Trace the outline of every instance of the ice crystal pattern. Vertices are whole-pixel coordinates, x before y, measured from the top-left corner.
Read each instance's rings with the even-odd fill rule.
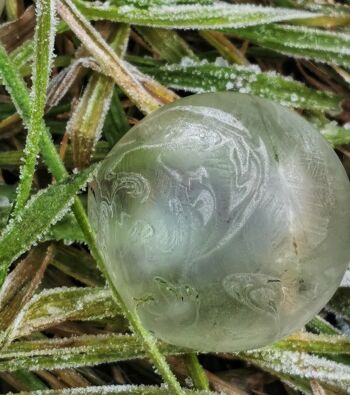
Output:
[[[90,188],[89,197],[89,213],[98,238],[98,244],[113,282],[131,309],[137,310],[145,326],[159,338],[170,343],[203,351],[235,351],[263,346],[298,329],[322,308],[337,288],[345,271],[350,253],[349,230],[350,213],[348,203],[350,197],[349,184],[341,164],[331,147],[315,129],[296,113],[268,100],[237,93],[208,93],[184,98],[153,113],[128,132],[106,158]]]

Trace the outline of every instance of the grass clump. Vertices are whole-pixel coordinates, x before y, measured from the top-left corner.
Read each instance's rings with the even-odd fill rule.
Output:
[[[0,393],[19,392],[23,394],[202,394],[206,393],[249,394],[344,394],[350,391],[350,343],[348,339],[350,315],[350,296],[347,276],[328,306],[306,326],[305,330],[261,350],[236,354],[198,355],[153,340],[134,313],[129,311],[108,277],[85,211],[85,195],[77,196],[110,149],[131,126],[159,107],[189,93],[231,90],[262,96],[293,108],[315,125],[334,147],[348,170],[350,153],[349,71],[350,63],[350,7],[342,2],[318,2],[286,0],[263,2],[228,2],[181,0],[115,0],[98,2],[81,0],[0,0],[1,19],[0,32],[0,192],[3,197],[0,208]]]

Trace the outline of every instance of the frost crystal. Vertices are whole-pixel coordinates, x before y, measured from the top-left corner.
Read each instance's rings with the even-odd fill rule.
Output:
[[[215,65],[218,66],[227,67],[229,66],[229,62],[225,59],[221,57],[217,57],[215,60]]]

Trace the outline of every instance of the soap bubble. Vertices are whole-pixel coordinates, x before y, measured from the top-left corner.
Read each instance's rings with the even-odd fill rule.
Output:
[[[237,351],[264,346],[300,328],[320,310],[334,293],[342,278],[350,256],[350,188],[344,169],[333,150],[320,134],[299,115],[271,101],[237,93],[211,93],[186,97],[149,115],[125,135],[106,158],[90,187],[89,198],[89,214],[111,279],[130,309],[138,313],[145,327],[165,342],[202,351]]]

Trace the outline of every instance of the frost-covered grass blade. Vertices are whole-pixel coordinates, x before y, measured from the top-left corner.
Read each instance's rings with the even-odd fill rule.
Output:
[[[91,336],[85,335],[72,339],[68,338],[62,339],[54,339],[30,341],[22,341],[13,343],[4,350],[0,355],[0,371],[14,371],[22,369],[33,371],[41,369],[59,369],[71,367],[85,366],[89,366],[116,361],[128,360],[134,358],[144,358],[146,355],[141,343],[135,336],[109,334],[111,335],[101,335]],[[160,348],[164,354],[177,353],[182,351],[168,345],[162,344]]]
[[[85,185],[94,172],[96,166],[93,166],[79,174],[71,177],[65,181],[49,186],[46,190],[42,190],[32,197],[26,206],[18,212],[17,216],[11,221],[2,234],[0,240],[0,285],[4,281],[9,265],[18,257],[27,250],[47,232],[50,226],[58,221],[62,217],[73,202],[74,197]]]
[[[177,64],[158,66],[139,66],[144,72],[156,77],[159,81],[168,86],[175,89],[179,89],[191,92],[209,92],[229,90],[252,94],[270,99],[291,107],[330,112],[339,112],[342,98],[323,91],[318,91],[310,88],[299,82],[272,72],[261,72],[257,66],[249,66],[229,65],[221,62],[213,63],[204,62],[198,63],[194,62],[190,59],[186,59],[181,64]]]
[[[211,5],[187,4],[183,5],[161,6],[157,6],[146,8],[135,7],[131,5],[115,6],[111,4],[102,4],[98,2],[89,2],[81,0],[74,0],[74,2],[81,12],[88,18],[94,20],[108,20],[118,22],[129,23],[134,25],[180,29],[220,29],[234,27],[240,27],[251,26],[280,21],[283,21],[300,18],[310,18],[319,16],[319,14],[298,10],[292,10],[283,8],[265,7],[241,4],[231,4],[223,2],[215,2]]]
[[[266,351],[259,351],[248,353],[244,356],[245,359],[257,364],[262,367],[276,372],[310,380],[315,379],[322,383],[328,384],[347,392],[350,390],[350,366],[327,359],[323,357],[316,356],[301,352],[286,351],[272,350],[270,349]]]
[[[30,194],[31,185],[35,169],[36,160],[39,152],[39,143],[41,139],[42,127],[42,120],[44,113],[46,98],[46,94],[51,67],[55,34],[55,0],[38,0],[36,3],[37,22],[34,43],[33,83],[32,98],[32,106],[29,124],[29,127],[21,172],[20,181],[18,188],[18,195],[14,209],[14,215],[18,213],[23,207]]]
[[[138,386],[134,385],[107,385],[103,386],[99,386],[86,388],[78,388],[55,390],[40,391],[28,392],[20,392],[19,395],[86,395],[87,391],[91,395],[101,395],[99,394],[108,395],[169,395],[169,390],[165,387],[160,387],[141,385]],[[214,393],[207,391],[203,391],[185,390],[183,394],[194,395],[209,395]]]
[[[232,30],[232,34],[242,38],[247,39],[261,46],[283,54],[299,58],[310,59],[324,63],[336,65],[350,66],[350,34],[339,32],[333,32],[320,29],[299,26],[279,24],[271,24],[252,28],[250,27]]]

